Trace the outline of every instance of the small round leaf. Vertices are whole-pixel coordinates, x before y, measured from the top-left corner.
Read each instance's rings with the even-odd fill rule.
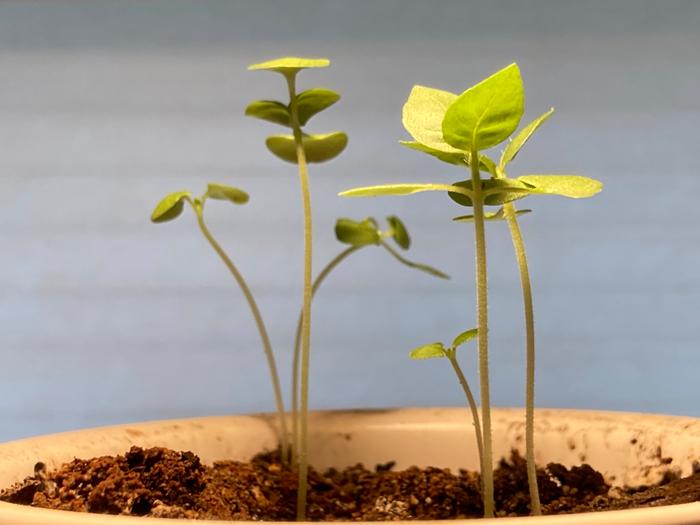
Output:
[[[260,100],[250,103],[245,110],[245,115],[289,127],[291,124],[288,107],[281,102],[268,100]]]
[[[167,222],[176,218],[180,215],[183,209],[185,199],[191,196],[191,192],[187,191],[177,191],[169,194],[158,203],[151,215],[151,221],[155,223]]]
[[[410,358],[415,360],[424,359],[447,357],[447,353],[445,349],[443,344],[439,342],[435,342],[430,344],[419,347],[415,349],[410,352]]]
[[[306,125],[309,119],[313,116],[332,105],[340,99],[340,94],[329,89],[321,88],[313,88],[297,94],[297,108],[299,123],[302,126]]]
[[[227,200],[236,204],[244,204],[248,202],[249,196],[245,191],[231,186],[217,183],[208,184],[206,195],[210,198],[220,200]]]
[[[247,70],[268,70],[278,72],[286,75],[295,73],[302,69],[313,68],[324,68],[329,66],[330,62],[327,58],[312,58],[290,57],[281,58],[254,64],[249,66]]]
[[[409,249],[411,242],[409,234],[402,221],[396,216],[391,216],[387,217],[387,221],[391,229],[391,233],[392,237],[398,246],[405,250]]]
[[[452,348],[456,348],[469,341],[477,337],[478,333],[478,329],[474,328],[461,333],[455,337],[452,343]]]
[[[533,186],[523,181],[512,179],[486,179],[482,181],[482,189],[484,193],[484,204],[489,205],[499,205],[526,197],[529,193],[533,193]],[[463,206],[472,207],[472,202],[471,197],[454,192],[449,192],[450,199]],[[452,184],[455,186],[462,187],[471,190],[473,186],[471,180],[462,181]]]
[[[336,221],[335,230],[336,237],[341,243],[349,244],[356,247],[360,247],[375,244],[379,244],[380,238],[379,232],[377,231],[376,224],[372,219],[366,219],[362,221],[356,221],[346,218],[340,218]]]
[[[333,133],[314,135],[303,135],[302,142],[307,161],[311,163],[320,163],[331,159],[337,156],[345,149],[348,139],[346,134],[342,132],[333,132]],[[271,152],[283,160],[296,164],[297,162],[296,144],[292,135],[275,135],[269,137],[266,141],[266,145]]]

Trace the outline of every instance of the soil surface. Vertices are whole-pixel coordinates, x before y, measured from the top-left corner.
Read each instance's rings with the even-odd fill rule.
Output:
[[[278,453],[261,453],[250,462],[221,461],[211,466],[203,465],[195,454],[159,448],[132,447],[126,454],[73,461],[53,472],[46,472],[44,464],[38,463],[33,475],[0,494],[2,501],[47,508],[86,512],[173,518],[294,521],[295,517],[296,493],[296,474],[280,464]],[[311,469],[309,475],[308,517],[313,521],[481,518],[483,506],[479,491],[478,473],[463,471],[453,473],[446,469],[412,467],[402,471],[394,470],[392,462],[369,469],[359,465],[340,470],[331,469],[322,472]],[[544,514],[584,512],[691,502],[700,500],[700,472],[680,480],[670,475],[657,486],[637,489],[612,489],[605,483],[601,474],[587,465],[567,469],[563,465],[551,463],[537,473]],[[508,461],[503,460],[495,472],[495,496],[499,516],[526,515],[530,512],[525,460],[514,452]]]

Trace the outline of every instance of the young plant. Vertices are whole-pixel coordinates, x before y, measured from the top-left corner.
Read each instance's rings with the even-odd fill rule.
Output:
[[[527,126],[508,143],[498,164],[482,152],[505,142],[518,128],[524,109],[524,92],[518,64],[511,64],[465,91],[461,95],[422,86],[414,87],[403,109],[403,125],[415,140],[402,142],[405,146],[428,154],[448,163],[470,170],[470,178],[451,184],[433,183],[384,185],[352,189],[340,194],[346,196],[407,195],[427,191],[446,191],[456,203],[473,208],[473,213],[457,219],[473,222],[475,234],[479,368],[483,455],[482,472],[484,511],[486,517],[494,516],[493,485],[493,465],[490,408],[487,272],[485,221],[506,219],[509,224],[519,266],[524,299],[527,334],[527,367],[526,452],[533,513],[538,513],[539,505],[535,472],[533,436],[534,376],[534,328],[531,293],[524,247],[517,223],[517,215],[530,210],[516,210],[511,202],[533,194],[549,194],[577,198],[589,197],[600,191],[602,184],[590,178],[571,175],[527,175],[512,179],[506,176],[505,167],[544,120],[549,116],[549,112]],[[501,206],[494,212],[486,211],[484,206]]]
[[[434,358],[447,358],[449,361],[455,373],[464,392],[469,407],[471,411],[475,433],[480,467],[483,472],[484,469],[483,464],[484,460],[483,447],[483,440],[477,405],[466,378],[463,373],[456,358],[456,351],[458,347],[475,338],[478,334],[478,329],[471,329],[461,333],[455,337],[450,347],[446,349],[443,343],[437,342],[421,346],[415,349],[410,352],[410,357],[415,360],[429,359]]]
[[[192,193],[188,191],[181,191],[170,193],[158,203],[151,215],[151,221],[155,223],[167,222],[176,218],[181,214],[185,203],[189,204],[195,212],[200,230],[206,239],[231,273],[244,295],[254,318],[262,343],[271,376],[280,428],[281,437],[280,442],[281,454],[283,459],[289,457],[289,446],[284,405],[276,363],[267,331],[261,314],[248,285],[240,272],[226,253],[210,232],[204,220],[204,207],[207,199],[222,200],[241,205],[247,203],[249,199],[248,194],[240,189],[222,184],[210,183],[202,196],[193,199]]]
[[[308,396],[312,284],[312,215],[307,163],[319,163],[332,159],[341,153],[347,144],[347,135],[342,132],[314,135],[305,133],[302,129],[311,117],[335,103],[341,97],[337,92],[322,88],[314,88],[298,93],[296,86],[297,73],[303,69],[327,67],[331,62],[326,58],[317,59],[286,57],[249,66],[248,70],[264,70],[280,73],[286,81],[289,99],[287,104],[278,101],[260,100],[252,103],[246,108],[245,115],[265,120],[291,128],[292,134],[274,135],[267,138],[266,145],[273,154],[285,161],[297,164],[303,205],[304,227],[304,263],[302,320],[301,340],[300,407],[298,418],[300,441],[296,456],[298,467],[299,485],[297,497],[297,520],[305,520],[308,465]]]
[[[379,227],[377,221],[370,217],[360,221],[356,221],[346,218],[341,218],[336,221],[335,230],[336,238],[342,243],[350,245],[329,262],[316,277],[312,286],[312,298],[330,273],[343,261],[352,254],[368,246],[379,246],[383,248],[402,264],[440,278],[449,279],[448,275],[428,265],[411,261],[405,258],[390,245],[385,239],[390,238],[403,250],[408,250],[411,243],[411,238],[403,222],[396,216],[387,216],[388,229],[383,231]],[[296,416],[299,410],[299,377],[300,347],[303,313],[300,313],[295,336],[292,372],[292,394],[291,399],[293,428],[292,433],[293,438],[292,449],[296,450],[299,445],[298,425]]]

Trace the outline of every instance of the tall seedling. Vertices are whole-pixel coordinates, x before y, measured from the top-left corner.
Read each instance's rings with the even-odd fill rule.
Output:
[[[303,69],[327,67],[331,62],[327,59],[315,59],[288,57],[251,65],[248,69],[273,71],[282,74],[287,84],[289,100],[287,104],[278,101],[262,100],[251,103],[246,109],[246,115],[276,123],[292,129],[292,134],[274,135],[267,138],[266,145],[273,154],[285,161],[297,164],[302,198],[304,222],[304,260],[301,347],[300,401],[298,428],[300,435],[299,446],[295,453],[298,469],[299,485],[297,499],[297,520],[304,520],[306,515],[306,505],[308,462],[308,434],[307,421],[312,287],[312,217],[308,170],[307,163],[319,163],[332,159],[342,152],[347,143],[347,135],[342,132],[314,135],[305,133],[302,129],[311,117],[335,103],[341,97],[336,92],[321,88],[314,88],[298,93],[296,85],[297,73]]]
[[[473,222],[475,235],[478,342],[482,437],[483,444],[482,483],[485,517],[494,516],[492,438],[491,431],[488,338],[488,307],[485,221],[506,219],[509,225],[519,265],[526,317],[527,337],[527,432],[527,460],[533,512],[537,514],[539,507],[534,460],[533,428],[534,380],[534,327],[530,286],[524,247],[517,222],[517,215],[529,210],[516,210],[511,202],[532,194],[552,194],[575,198],[590,197],[602,189],[601,183],[589,178],[571,175],[529,175],[511,179],[506,176],[505,167],[542,122],[548,117],[547,113],[526,127],[509,142],[498,165],[482,152],[505,142],[518,127],[524,110],[524,92],[519,67],[513,63],[458,95],[424,86],[414,86],[403,111],[403,124],[415,140],[402,143],[408,147],[431,155],[442,161],[469,169],[470,178],[449,185],[440,183],[396,184],[357,188],[340,193],[345,196],[407,195],[427,191],[446,191],[456,203],[473,208],[473,214],[456,218],[460,220]],[[486,211],[484,206],[501,206],[494,212]]]

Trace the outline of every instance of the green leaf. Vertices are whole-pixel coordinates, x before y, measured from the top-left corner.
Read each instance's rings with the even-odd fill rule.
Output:
[[[507,164],[513,160],[524,145],[534,133],[554,112],[554,108],[550,108],[549,110],[531,122],[526,126],[511,140],[503,151],[499,163],[500,169],[504,169]]]
[[[478,329],[474,328],[461,333],[455,337],[452,344],[452,348],[456,348],[469,341],[477,337],[478,333]]]
[[[302,142],[306,156],[306,160],[311,163],[319,163],[332,159],[343,151],[347,144],[348,139],[346,134],[342,132],[332,132],[334,133],[311,135],[303,135]],[[267,138],[266,145],[271,152],[283,160],[296,164],[297,160],[296,147],[293,135],[275,135]]]
[[[503,208],[499,208],[496,212],[492,212],[484,211],[484,220],[488,221],[492,221],[505,220],[505,216]],[[464,215],[453,218],[452,220],[458,222],[471,222],[475,219],[473,215]],[[528,209],[522,209],[520,210],[515,210],[515,215],[517,216],[532,212],[532,210]]]
[[[488,157],[489,156],[479,154],[479,165],[480,171],[486,171],[491,175],[495,177],[497,175],[497,171],[496,166],[493,160]]]
[[[268,100],[259,100],[251,103],[245,108],[245,115],[256,118],[279,124],[289,127],[291,124],[290,114],[287,106],[281,102]]]
[[[297,109],[300,126],[304,126],[312,116],[329,107],[340,99],[340,94],[331,90],[323,88],[314,88],[302,92],[297,95]]]
[[[403,196],[428,191],[449,191],[452,187],[451,185],[439,184],[388,184],[386,185],[380,185],[355,188],[348,190],[339,193],[339,196],[350,197],[364,197],[387,196]]]
[[[397,216],[393,215],[386,218],[391,230],[392,237],[399,247],[405,250],[409,249],[411,242],[409,234],[402,221]]]
[[[341,242],[357,247],[366,246],[372,244],[379,244],[380,236],[376,226],[376,222],[370,219],[366,219],[362,221],[356,221],[346,218],[340,218],[336,221],[335,230],[336,238]]]
[[[151,215],[151,221],[155,223],[167,222],[176,218],[180,215],[183,209],[185,200],[186,198],[191,196],[191,192],[187,191],[177,191],[169,194],[158,203]]]
[[[526,175],[515,179],[533,186],[531,193],[536,194],[553,194],[573,198],[586,198],[594,195],[601,191],[603,186],[601,182],[591,178],[581,176],[569,175]]]
[[[416,348],[410,352],[410,358],[415,360],[424,359],[447,357],[447,353],[442,343],[437,342],[429,344]]]
[[[499,205],[526,197],[530,193],[534,191],[534,187],[522,181],[511,179],[486,179],[482,181],[482,188],[484,196],[484,204],[489,205]],[[452,192],[447,193],[452,200],[461,205],[471,207],[472,205],[472,199],[468,196]],[[471,180],[457,182],[452,185],[462,187],[471,191],[473,187]]]
[[[509,137],[517,128],[523,113],[524,105],[524,94],[521,75],[517,64],[513,63],[462,93],[446,111],[442,126],[444,140],[450,145],[460,150],[469,151],[473,148],[479,151],[495,146]]]
[[[253,64],[248,67],[248,70],[268,70],[278,72],[285,75],[296,74],[300,69],[315,68],[320,68],[329,67],[330,61],[325,58],[317,58],[285,57],[260,63]]]
[[[410,135],[419,143],[432,149],[448,153],[463,153],[448,144],[443,137],[442,123],[447,109],[457,98],[456,94],[437,89],[416,85],[412,90],[406,102],[403,107],[402,118],[403,125]]]
[[[442,161],[451,164],[463,166],[467,164],[465,158],[465,152],[457,151],[443,151],[415,141],[399,141],[399,143],[411,149],[426,153],[437,158]]]
[[[227,200],[236,204],[244,204],[248,202],[249,196],[245,191],[231,186],[217,183],[209,183],[207,189],[206,196],[213,199],[222,200]]]

